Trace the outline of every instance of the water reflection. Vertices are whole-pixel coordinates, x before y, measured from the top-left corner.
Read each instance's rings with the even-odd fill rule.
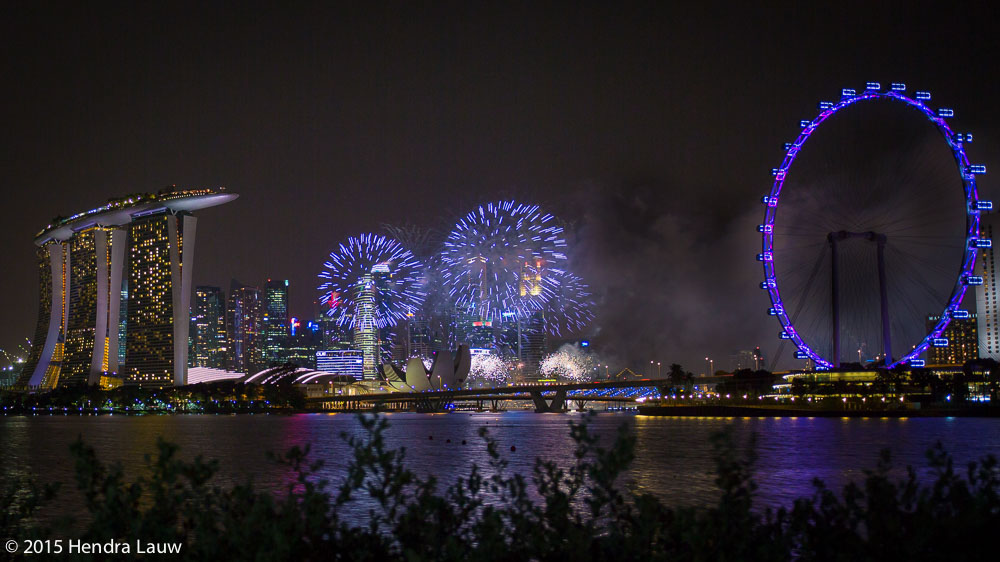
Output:
[[[630,489],[655,494],[671,504],[708,505],[717,499],[710,435],[732,425],[736,441],[745,443],[757,433],[759,499],[766,505],[788,505],[794,498],[812,494],[812,480],[819,477],[836,490],[852,479],[861,479],[864,469],[874,467],[879,450],[890,447],[897,465],[925,466],[924,452],[939,440],[956,458],[956,467],[989,453],[1000,456],[1000,419],[761,418],[681,418],[602,414],[593,419],[592,427],[606,445],[623,422],[637,433],[636,460],[628,476]],[[199,455],[220,460],[219,483],[230,484],[252,478],[257,485],[282,490],[290,481],[289,469],[266,460],[266,451],[281,453],[293,446],[311,444],[311,456],[326,461],[319,476],[339,483],[351,452],[339,435],[360,435],[362,429],[354,415],[305,414],[291,416],[54,416],[0,417],[3,453],[0,457],[0,477],[35,475],[43,481],[63,481],[63,502],[78,504],[68,446],[79,434],[107,462],[122,462],[131,476],[145,469],[145,454],[154,454],[158,435],[181,446],[180,455],[189,459]],[[538,456],[568,465],[573,462],[573,445],[566,422],[581,419],[581,414],[542,414],[510,412],[433,415],[401,413],[388,414],[387,447],[406,447],[407,465],[422,475],[434,475],[444,484],[452,482],[457,475],[467,475],[471,465],[488,466],[487,446],[478,436],[479,427],[486,427],[509,462],[509,470],[529,475]]]

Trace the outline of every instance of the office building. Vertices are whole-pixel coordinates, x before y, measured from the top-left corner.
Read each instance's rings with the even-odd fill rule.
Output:
[[[204,367],[216,369],[225,369],[227,365],[227,344],[228,340],[226,326],[226,304],[225,295],[221,288],[212,286],[197,286],[195,291],[191,317],[190,339],[191,345],[189,363],[190,367]]]
[[[287,362],[287,355],[285,351],[288,345],[289,332],[288,295],[289,284],[288,280],[276,280],[268,279],[264,286],[263,343],[263,361],[268,365],[279,365]]]
[[[358,295],[356,300],[357,304],[357,317],[354,329],[354,348],[362,352],[363,356],[363,377],[368,380],[375,379],[378,366],[380,362],[380,351],[379,330],[375,323],[376,301],[376,293],[375,282],[371,274],[363,275],[356,288]]]
[[[263,359],[263,303],[260,289],[245,285],[233,279],[227,306],[227,322],[229,370],[252,374],[262,370],[265,366]]]

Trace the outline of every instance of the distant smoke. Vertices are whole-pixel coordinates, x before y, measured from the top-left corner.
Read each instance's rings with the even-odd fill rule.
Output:
[[[766,326],[768,300],[758,287],[762,275],[754,257],[760,240],[754,227],[763,211],[750,200],[741,208],[708,190],[679,195],[679,189],[662,185],[641,184],[614,186],[589,185],[578,194],[579,209],[566,215],[581,217],[570,233],[571,264],[588,281],[597,303],[597,317],[594,329],[594,346],[610,364],[613,371],[629,366],[641,375],[651,359],[666,364],[677,362],[696,373],[706,371],[704,357],[715,359],[715,369],[727,369],[731,353],[777,339],[778,325]]]

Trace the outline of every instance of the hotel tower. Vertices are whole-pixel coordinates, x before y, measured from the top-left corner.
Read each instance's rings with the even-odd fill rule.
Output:
[[[190,303],[196,227],[193,211],[231,201],[238,196],[219,189],[177,190],[171,187],[154,194],[138,194],[108,201],[106,205],[65,218],[56,219],[35,237],[40,280],[38,321],[30,353],[18,381],[18,386],[50,388],[72,385],[98,383],[102,376],[118,374],[126,383],[144,386],[182,385],[186,384]]]

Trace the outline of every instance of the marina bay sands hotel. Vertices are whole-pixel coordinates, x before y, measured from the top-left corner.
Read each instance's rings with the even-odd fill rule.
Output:
[[[121,376],[125,383],[150,387],[186,384],[189,320],[196,227],[194,211],[234,200],[238,195],[219,189],[176,190],[170,187],[155,194],[144,193],[111,200],[101,207],[55,220],[35,237],[40,280],[38,321],[30,352],[17,386],[50,388],[80,384],[97,384],[103,376]]]

